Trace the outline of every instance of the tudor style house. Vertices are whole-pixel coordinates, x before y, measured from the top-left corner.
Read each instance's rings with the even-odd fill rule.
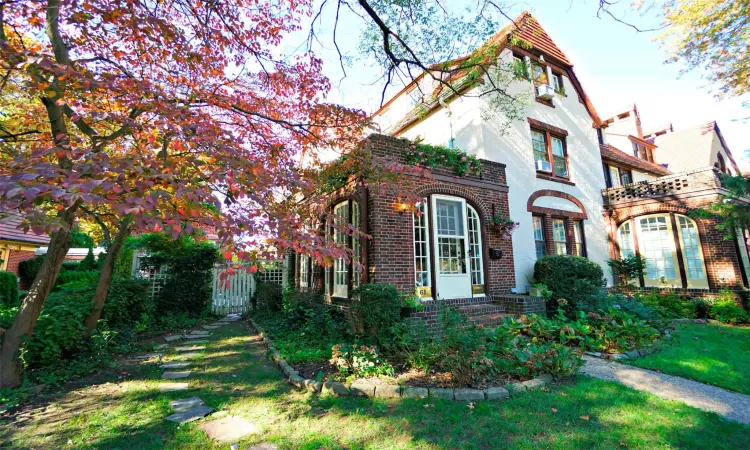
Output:
[[[509,86],[510,94],[531,98],[522,121],[488,117],[482,95],[470,95],[482,84],[454,82],[462,92],[436,89],[430,77],[420,76],[389,100],[372,117],[380,132],[367,137],[358,150],[391,162],[405,163],[413,141],[459,149],[479,159],[482,172],[457,176],[449,168],[435,167],[426,176],[404,175],[399,187],[419,199],[416,205],[406,205],[399,195],[353,182],[330,195],[330,209],[342,223],[350,223],[372,238],[362,241],[333,229],[325,231],[328,238],[349,246],[365,270],[360,273],[343,259],[336,260],[332,267],[316,267],[309,257],[296,258],[296,285],[303,289],[321,289],[332,304],[346,305],[352,288],[366,282],[391,283],[405,293],[420,295],[426,308],[412,314],[433,323],[438,301],[455,304],[475,323],[493,323],[504,313],[545,312],[543,299],[529,296],[535,262],[544,255],[580,255],[601,265],[612,283],[606,261],[637,253],[646,257],[648,265],[641,287],[702,290],[697,295],[708,295],[723,287],[740,288],[746,285],[747,249],[744,240],[726,241],[710,220],[691,218],[689,211],[715,200],[723,193],[718,172],[737,172],[736,165],[715,124],[706,134],[714,134],[689,150],[701,154],[692,160],[694,165],[717,162],[717,167],[684,167],[669,162],[685,144],[682,139],[670,139],[671,127],[644,135],[635,104],[606,119],[598,115],[573,69],[573,64],[528,12],[490,39],[500,64],[522,61],[527,75]],[[508,240],[489,225],[497,214],[521,224]]]

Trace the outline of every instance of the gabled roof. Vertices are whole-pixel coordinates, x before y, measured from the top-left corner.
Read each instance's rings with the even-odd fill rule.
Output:
[[[671,171],[659,164],[640,159],[628,154],[617,148],[607,144],[608,145],[600,145],[600,149],[602,158],[605,162],[612,162],[655,175],[659,176],[670,175]]]
[[[497,58],[504,48],[514,47],[511,43],[513,36],[531,45],[531,51],[544,54],[562,65],[565,71],[596,126],[601,125],[601,120],[592,103],[584,91],[569,59],[554,43],[538,22],[528,11],[524,11],[511,23],[502,28],[471,54],[434,66],[453,67],[468,59],[471,55],[478,54],[487,49],[494,50],[495,60],[483,62],[480,64],[495,64]],[[457,70],[451,74],[450,81],[455,90],[446,89],[442,86],[438,86],[433,94],[434,98],[424,104],[420,105],[391,127],[392,133],[397,134],[429,113],[442,107],[438,99],[445,101],[464,90],[474,86],[475,81],[468,76],[475,70],[469,68]],[[376,116],[386,110],[395,99],[410,91],[426,76],[423,72],[392,97],[372,115]]]
[[[737,164],[722,134],[716,121],[710,121],[705,123],[687,128],[675,130],[671,132],[657,135],[653,138],[656,145],[663,149],[669,149],[671,156],[677,156],[682,158],[691,156],[696,157],[703,155],[707,156],[710,154],[714,136],[718,139],[732,165],[733,169],[739,171]],[[685,161],[680,161],[685,165]]]
[[[19,227],[23,221],[23,215],[16,213],[8,213],[4,216],[0,210],[0,240],[5,240],[24,243],[46,245],[50,243],[50,238],[47,234],[38,235],[31,232],[26,233],[21,229]]]

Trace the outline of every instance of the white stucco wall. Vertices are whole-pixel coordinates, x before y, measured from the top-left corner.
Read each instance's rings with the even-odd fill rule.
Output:
[[[519,292],[524,292],[531,280],[536,259],[531,212],[527,212],[527,200],[537,190],[547,189],[568,193],[583,203],[589,218],[584,221],[584,231],[588,258],[601,265],[607,275],[608,244],[604,219],[601,212],[603,207],[601,192],[605,184],[596,130],[584,104],[580,102],[570,80],[565,77],[563,82],[567,92],[567,97],[556,96],[553,101],[555,109],[532,100],[527,107],[527,114],[507,128],[501,129],[502,120],[484,120],[482,111],[486,106],[485,101],[469,95],[451,102],[452,123],[456,147],[481,158],[506,164],[507,183],[509,187],[509,202],[511,218],[521,224],[512,237],[514,256],[516,287]],[[569,159],[570,179],[576,186],[536,178],[530,128],[527,116],[568,131],[566,142]],[[412,139],[421,135],[427,143],[444,145],[448,142],[450,126],[446,110],[442,109],[400,135]],[[531,82],[516,82],[512,87],[510,94],[531,92]],[[500,57],[507,60],[512,56],[506,49]],[[542,203],[555,200],[539,199]]]
[[[635,170],[632,170],[633,180],[634,183],[651,180],[657,178],[656,176],[642,172],[639,172]]]

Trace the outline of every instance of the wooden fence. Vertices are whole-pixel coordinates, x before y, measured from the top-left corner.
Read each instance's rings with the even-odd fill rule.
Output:
[[[256,283],[253,274],[241,269],[234,272],[222,280],[222,274],[227,268],[215,267],[212,271],[213,275],[212,312],[222,315],[233,313],[242,314],[251,311],[251,299],[255,292]]]

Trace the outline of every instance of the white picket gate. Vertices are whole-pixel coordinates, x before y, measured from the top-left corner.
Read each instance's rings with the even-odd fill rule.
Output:
[[[215,267],[212,271],[213,277],[212,310],[215,314],[223,315],[233,313],[242,314],[251,311],[251,299],[255,292],[256,283],[253,274],[241,269],[235,271],[222,280],[221,274],[228,269],[222,267]]]

